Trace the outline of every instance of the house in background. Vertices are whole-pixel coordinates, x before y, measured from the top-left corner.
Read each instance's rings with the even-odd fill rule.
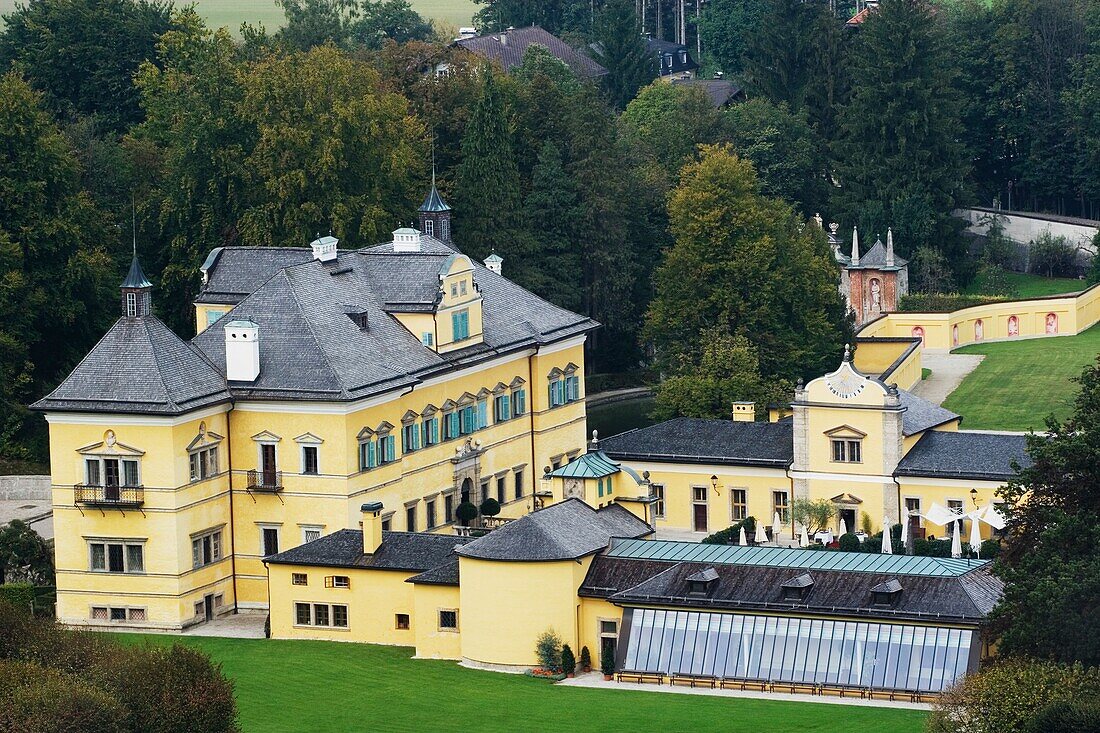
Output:
[[[651,56],[656,59],[658,66],[658,75],[663,78],[668,77],[694,78],[699,65],[690,54],[686,45],[652,38],[645,38],[646,47]]]
[[[517,29],[511,28],[504,31],[477,36],[463,36],[454,41],[453,46],[490,61],[498,63],[508,72],[522,64],[526,52],[530,46],[541,46],[569,67],[579,78],[594,79],[605,76],[609,71],[586,55],[576,50],[560,39],[538,26]]]
[[[676,86],[699,88],[705,92],[716,109],[722,109],[734,103],[745,101],[746,97],[744,90],[741,85],[733,81],[721,78],[709,79],[703,79],[694,77],[682,78],[669,78],[670,83]]]

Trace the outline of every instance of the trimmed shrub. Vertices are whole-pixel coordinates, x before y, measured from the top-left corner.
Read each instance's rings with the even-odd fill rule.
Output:
[[[928,721],[928,733],[1030,733],[1035,718],[1045,709],[1057,703],[1077,703],[1094,702],[1100,695],[1100,669],[1023,659],[1005,659],[997,662],[966,678],[950,689],[935,703]]]
[[[30,583],[12,583],[10,584],[0,585],[0,599],[10,604],[15,608],[29,614],[33,613],[35,597],[35,587]]]
[[[479,508],[481,515],[487,517],[493,517],[498,515],[501,511],[501,507],[498,501],[494,498],[488,496],[481,504]]]
[[[580,667],[584,670],[590,670],[592,666],[591,658],[589,650],[587,646],[582,646],[579,663]]]
[[[466,501],[459,504],[455,512],[457,519],[464,524],[468,524],[478,517],[478,509],[472,502]]]
[[[605,652],[601,654],[601,672],[605,675],[612,675],[615,671],[615,660],[613,656]]]
[[[719,531],[705,537],[701,542],[707,544],[737,544],[739,540],[740,529],[744,527],[745,531],[750,534],[754,532],[756,527],[756,521],[754,517],[749,516],[725,529]]]
[[[575,656],[568,644],[564,644],[562,648],[560,660],[560,670],[567,675],[574,674],[576,669],[576,661]]]
[[[859,552],[861,549],[861,544],[857,536],[853,533],[850,532],[840,536],[839,541],[839,550],[845,552]]]
[[[562,641],[560,636],[551,628],[540,634],[536,641],[536,656],[541,668],[547,670],[557,670],[561,661],[562,653]]]
[[[73,675],[69,675],[32,662],[9,660],[0,660],[0,728],[11,733],[37,733],[41,731],[63,731],[67,733],[123,733],[128,730],[124,724],[127,714],[123,705],[106,691]]]
[[[992,538],[983,541],[980,546],[980,557],[983,559],[993,559],[999,557],[1001,550],[1001,540]]]
[[[1100,733],[1100,704],[1094,701],[1083,703],[1072,703],[1062,702],[1047,706],[1036,715],[1031,721],[1028,729],[1029,733]]]
[[[997,302],[1005,299],[1000,297],[985,295],[967,295],[955,293],[912,293],[902,297],[898,302],[898,312],[918,312],[945,313],[973,306]]]

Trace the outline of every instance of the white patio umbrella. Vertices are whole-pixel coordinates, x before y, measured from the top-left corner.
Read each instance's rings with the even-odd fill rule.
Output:
[[[980,546],[982,541],[981,538],[978,519],[974,518],[971,521],[971,528],[969,542],[971,549],[980,560]]]
[[[745,527],[742,525],[739,532],[739,540],[738,544],[741,546],[746,546],[748,545]]]
[[[893,554],[891,535],[891,522],[889,516],[884,516],[882,541],[881,550],[881,554]]]
[[[951,550],[951,556],[954,558],[960,558],[962,555],[960,521],[955,521],[953,524],[953,532]]]
[[[839,526],[840,528],[840,535],[842,536],[848,533],[845,520],[841,517]]]
[[[1006,519],[997,509],[994,504],[989,504],[982,513],[981,519],[994,528],[999,530],[1004,529],[1007,523]]]
[[[933,503],[924,515],[925,519],[934,524],[945,527],[956,520],[960,515],[936,503]]]
[[[803,524],[802,526],[799,544],[804,548],[809,546],[810,542],[807,527]]]
[[[904,512],[902,517],[900,541],[903,546],[907,546],[908,541],[909,522],[910,523],[908,512]]]
[[[773,541],[778,545],[780,530],[782,523],[781,518],[778,512],[774,512],[772,525],[773,535]]]

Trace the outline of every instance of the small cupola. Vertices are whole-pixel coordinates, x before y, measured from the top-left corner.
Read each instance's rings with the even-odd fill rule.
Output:
[[[421,231],[410,227],[402,227],[393,231],[393,252],[421,252]]]
[[[502,275],[502,268],[503,258],[501,257],[493,250],[488,257],[485,258],[483,262],[484,266],[489,270],[499,275]]]
[[[329,262],[335,260],[338,255],[338,246],[339,240],[329,234],[328,236],[320,237],[310,243],[314,259],[323,262]]]
[[[148,281],[141,267],[135,252],[127,275],[120,287],[122,295],[121,300],[123,317],[133,318],[142,317],[151,314],[151,297],[152,283]]]
[[[781,585],[782,601],[793,602],[799,602],[804,601],[812,589],[814,581],[811,575],[807,573],[804,573],[784,581]]]
[[[447,244],[451,244],[451,208],[442,198],[437,188],[434,169],[431,188],[425,200],[419,208],[419,216],[420,232]]]
[[[700,571],[687,576],[685,579],[688,585],[688,596],[708,596],[716,586],[719,576],[716,570],[712,566]]]
[[[903,589],[901,584],[896,578],[892,578],[876,585],[871,588],[871,606],[878,608],[891,608],[895,606],[900,598]]]

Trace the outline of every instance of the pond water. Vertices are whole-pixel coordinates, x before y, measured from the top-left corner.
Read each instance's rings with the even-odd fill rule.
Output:
[[[606,438],[635,428],[646,427],[657,422],[648,416],[655,403],[654,397],[647,396],[587,407],[588,438],[593,430],[597,430],[599,437]]]

